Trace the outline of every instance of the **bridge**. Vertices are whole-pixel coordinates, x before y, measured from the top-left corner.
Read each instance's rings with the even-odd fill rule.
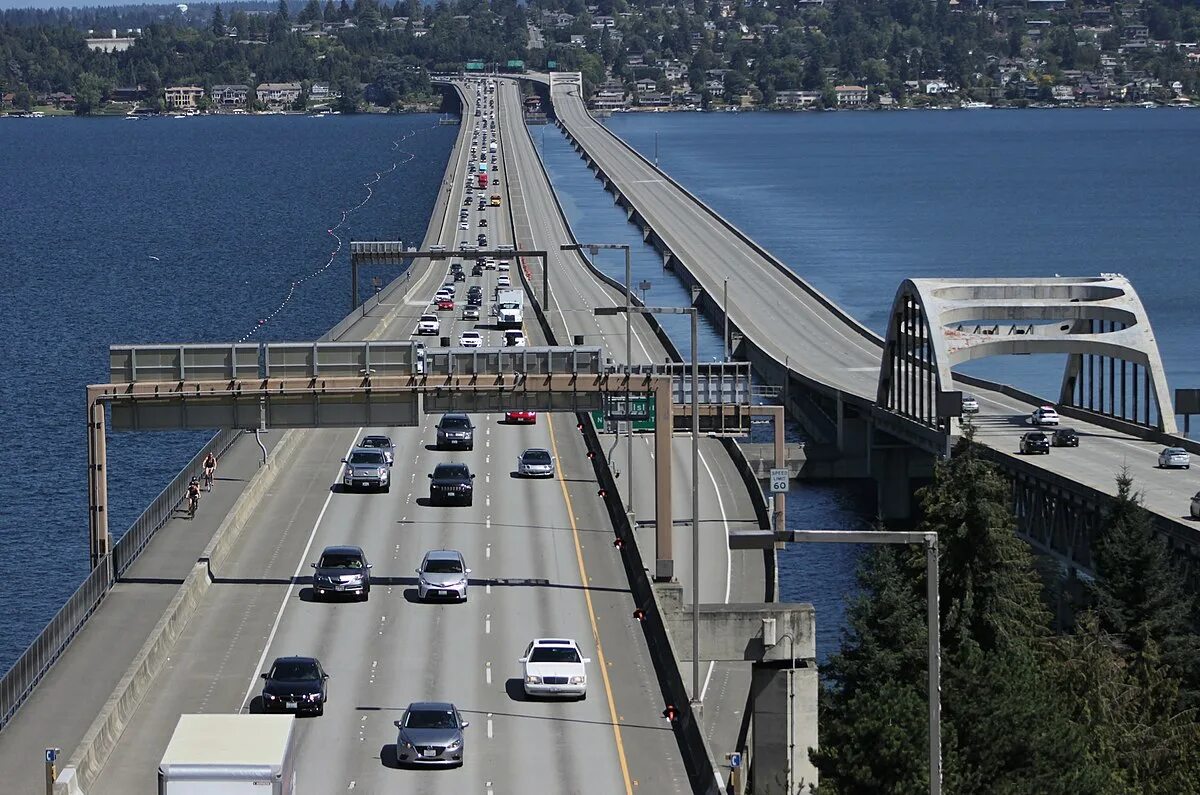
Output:
[[[299,727],[299,777],[309,792],[471,789],[483,792],[707,792],[739,783],[723,762],[726,751],[751,751],[758,792],[782,792],[781,769],[811,783],[803,749],[817,740],[811,608],[782,606],[798,640],[785,659],[745,631],[775,600],[774,549],[735,543],[769,529],[761,493],[744,455],[727,439],[704,437],[699,450],[700,506],[692,518],[690,440],[671,441],[670,515],[695,520],[666,527],[657,519],[654,440],[638,434],[628,459],[618,446],[609,464],[593,433],[561,414],[543,414],[535,425],[514,427],[487,411],[477,417],[477,449],[461,454],[477,477],[474,509],[427,506],[420,476],[449,456],[434,450],[430,415],[413,427],[270,431],[261,450],[250,435],[224,435],[219,484],[192,521],[173,513],[117,564],[110,558],[52,634],[67,638],[28,658],[23,688],[0,688],[0,765],[17,791],[43,791],[42,750],[63,748],[57,792],[120,793],[147,791],[179,714],[255,710],[259,675],[275,655],[313,654],[332,672],[328,710]],[[881,514],[901,522],[911,513],[907,495],[961,429],[959,391],[978,396],[977,437],[1018,482],[1014,496],[1029,540],[1073,566],[1087,568],[1087,543],[1121,466],[1130,466],[1165,537],[1185,556],[1195,555],[1194,529],[1179,518],[1198,485],[1194,474],[1153,472],[1158,448],[1177,438],[1150,327],[1130,285],[1118,277],[1008,283],[908,282],[900,286],[885,338],[866,328],[586,114],[578,74],[542,76],[559,125],[707,314],[731,324],[735,355],[750,362],[765,381],[783,385],[782,401],[808,434],[801,477],[875,477]],[[615,367],[679,360],[678,352],[649,315],[633,315],[631,355],[626,358],[626,319],[594,310],[624,307],[625,291],[564,245],[577,244],[523,123],[517,82],[498,79],[496,125],[501,207],[480,212],[470,203],[466,230],[459,228],[473,129],[467,112],[446,169],[442,194],[421,249],[472,242],[483,217],[492,244],[546,252],[545,258],[518,257],[520,276],[537,318],[525,320],[531,345],[598,345]],[[1052,350],[1070,355],[1058,404],[1083,439],[1082,447],[1031,460],[1015,455],[1015,441],[1042,398],[950,371],[954,363],[989,353]],[[471,721],[465,766],[447,774],[397,769],[392,723],[411,700],[453,700]],[[408,340],[445,274],[446,260],[421,258],[378,296],[359,306],[326,337],[346,341]],[[516,660],[531,638],[556,635],[576,638],[593,659],[589,697],[579,704],[524,700]],[[305,574],[322,547],[345,542],[362,546],[373,561],[376,590],[366,604],[317,603]],[[389,494],[358,495],[335,489],[347,448],[371,432],[389,432],[396,444],[395,484]],[[462,549],[472,569],[471,599],[460,605],[417,604],[411,572],[427,548]],[[725,621],[730,635],[703,639],[699,680],[692,681],[685,616],[676,603],[697,587],[707,623]],[[511,478],[516,455],[529,446],[552,449],[561,472],[554,482]],[[644,563],[663,544],[668,533],[675,581],[651,590]],[[797,678],[799,711],[772,722],[768,714]],[[476,324],[443,314],[443,333],[453,337]],[[500,344],[498,331],[484,327],[485,344]],[[498,274],[484,270],[482,284],[490,293]],[[466,109],[470,87],[454,81]]]

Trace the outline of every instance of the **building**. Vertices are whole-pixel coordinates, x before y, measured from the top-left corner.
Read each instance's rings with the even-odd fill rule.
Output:
[[[790,90],[781,90],[776,93],[775,104],[780,107],[795,108],[811,107],[819,103],[822,95],[820,91]]]
[[[259,84],[256,89],[256,95],[259,102],[269,106],[279,107],[294,102],[299,96],[301,92],[301,84],[296,82],[288,83],[267,83]]]
[[[624,108],[628,103],[626,93],[622,85],[618,83],[606,83],[600,87],[591,100],[591,107],[596,110],[612,110]]]
[[[245,107],[250,90],[248,86],[237,84],[226,84],[224,85],[214,85],[209,93],[214,106],[220,108]]]
[[[116,29],[111,29],[110,36],[104,37],[91,37],[85,38],[85,43],[90,50],[108,53],[118,52],[122,52],[129,49],[137,38],[130,36],[118,37]]]
[[[164,89],[164,96],[166,107],[173,109],[194,109],[198,107],[199,100],[204,96],[204,88],[197,86],[171,86]]]
[[[866,104],[868,100],[868,88],[855,85],[839,85],[834,88],[838,106],[843,107],[853,107]]]
[[[310,87],[309,97],[311,101],[318,103],[323,103],[339,97],[338,93],[332,90],[331,86],[327,83],[319,82],[313,82]]]

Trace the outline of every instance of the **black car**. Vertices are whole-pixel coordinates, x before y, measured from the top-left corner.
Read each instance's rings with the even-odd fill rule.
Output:
[[[481,277],[483,273],[483,268],[480,264],[476,264],[472,267],[471,274],[472,277]]]
[[[436,441],[438,449],[462,448],[468,450],[473,450],[473,435],[474,427],[468,415],[464,413],[452,412],[442,416],[436,427]]]
[[[434,505],[438,505],[455,502],[470,506],[473,502],[473,481],[475,476],[471,474],[466,464],[456,463],[443,463],[436,466],[434,472],[430,474],[430,502]]]
[[[1048,436],[1044,432],[1038,431],[1026,432],[1021,438],[1020,447],[1021,454],[1050,454],[1050,441]]]
[[[1075,429],[1060,427],[1053,432],[1052,439],[1053,446],[1062,447],[1079,447],[1079,437]]]
[[[466,278],[465,274],[462,270],[458,270],[453,272],[453,278],[454,282],[465,282]]]
[[[324,549],[317,563],[311,564],[314,570],[313,583],[313,593],[318,598],[345,594],[354,596],[363,601],[369,599],[370,587],[370,566],[362,549],[355,546],[329,546]]]
[[[270,671],[261,675],[265,682],[262,692],[262,704],[265,712],[289,711],[299,713],[309,712],[316,715],[322,715],[327,698],[327,684],[328,676],[317,659],[310,657],[278,657],[272,664]]]

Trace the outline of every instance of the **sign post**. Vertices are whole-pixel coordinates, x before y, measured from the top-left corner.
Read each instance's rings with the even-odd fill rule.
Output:
[[[56,768],[56,761],[61,749],[57,748],[45,748],[45,777],[46,795],[53,795],[54,787],[57,773]]]
[[[786,468],[771,468],[770,473],[770,482],[772,498],[772,513],[775,525],[774,530],[776,534],[786,529],[786,519],[778,509],[778,502],[777,495],[786,494],[790,487],[790,471]]]

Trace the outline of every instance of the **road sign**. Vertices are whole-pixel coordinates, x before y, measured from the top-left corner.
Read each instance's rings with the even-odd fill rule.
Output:
[[[785,493],[789,491],[790,471],[786,468],[773,468],[770,470],[771,488],[771,493]]]
[[[46,764],[53,764],[56,762],[57,756],[60,751],[60,748],[47,748],[45,751],[45,760]]]
[[[741,765],[742,759],[740,753],[734,752],[729,755],[729,764],[731,769],[738,769]]]

